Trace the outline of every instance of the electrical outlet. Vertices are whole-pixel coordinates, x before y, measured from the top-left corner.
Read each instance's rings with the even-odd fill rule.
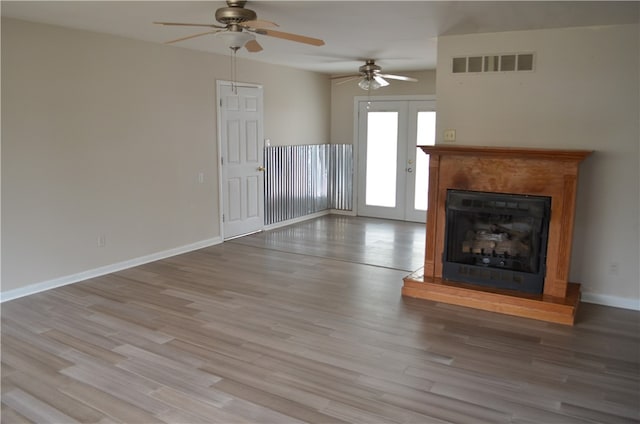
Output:
[[[456,130],[454,129],[448,129],[443,132],[444,141],[449,142],[455,142],[456,140]]]

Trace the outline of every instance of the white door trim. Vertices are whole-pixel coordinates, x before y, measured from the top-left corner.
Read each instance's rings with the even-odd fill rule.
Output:
[[[225,204],[224,203],[224,184],[222,160],[222,153],[223,149],[222,144],[222,128],[221,97],[221,86],[227,86],[231,87],[231,85],[256,88],[263,90],[262,84],[242,83],[223,80],[216,80],[216,92],[217,132],[217,157],[218,179],[218,205],[219,231],[221,240],[225,240],[224,229],[224,224],[223,217]]]

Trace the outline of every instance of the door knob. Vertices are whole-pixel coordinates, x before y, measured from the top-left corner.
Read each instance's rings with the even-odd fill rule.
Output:
[[[263,166],[259,166],[257,169],[258,171],[263,172],[267,169]]]

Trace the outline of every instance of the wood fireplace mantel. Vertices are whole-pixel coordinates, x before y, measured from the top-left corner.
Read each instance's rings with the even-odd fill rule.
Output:
[[[568,282],[576,198],[578,164],[593,152],[584,150],[569,150],[448,145],[420,146],[423,151],[430,155],[429,172],[429,203],[426,228],[426,249],[424,267],[404,279],[402,295],[422,298],[520,316],[567,324],[573,324],[580,298],[580,284]],[[490,289],[442,279],[442,261],[445,239],[445,202],[448,189],[544,196],[551,197],[551,211],[547,249],[546,272],[543,295],[533,295],[504,290]]]

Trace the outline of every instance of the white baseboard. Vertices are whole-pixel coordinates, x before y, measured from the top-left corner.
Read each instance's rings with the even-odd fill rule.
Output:
[[[0,293],[0,303],[54,288],[67,285],[108,274],[152,262],[196,250],[222,243],[221,237],[216,237],[187,245],[124,261],[81,272],[34,284]]]
[[[626,298],[615,296],[594,293],[584,292],[582,294],[581,300],[586,303],[590,303],[626,309],[640,311],[640,299]]]
[[[279,228],[313,219],[327,215],[331,213],[329,210],[324,210],[322,211],[306,215],[296,218],[268,225],[263,228],[265,231],[271,230]]]
[[[330,214],[338,215],[351,216],[357,216],[356,212],[352,210],[345,210],[331,209],[330,212]]]

